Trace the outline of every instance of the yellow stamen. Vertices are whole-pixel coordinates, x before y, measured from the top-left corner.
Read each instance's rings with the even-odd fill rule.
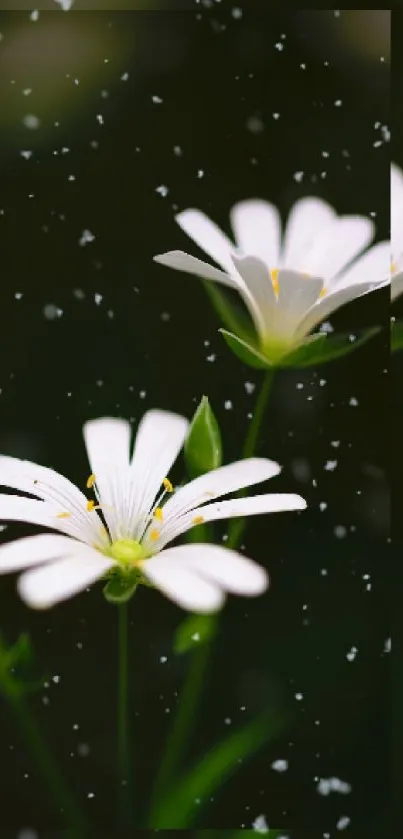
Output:
[[[88,500],[87,503],[87,511],[90,512],[94,511],[97,508],[94,500]]]
[[[57,518],[64,519],[69,518],[72,514],[69,512],[62,512],[56,515]]]
[[[87,480],[86,485],[87,489],[91,489],[94,485],[96,480],[96,478],[94,474],[91,474]]]
[[[151,540],[156,541],[159,537],[159,531],[156,529],[152,529],[150,532],[149,536]]]
[[[158,521],[162,521],[163,519],[163,512],[162,508],[158,507],[157,507],[154,512],[154,516]]]
[[[325,297],[327,293],[327,290],[324,288],[323,287],[319,294],[319,299]]]
[[[202,516],[195,516],[192,520],[192,524],[197,525],[204,523],[204,517]]]
[[[397,264],[393,261],[391,263],[391,272],[392,274],[396,273],[397,268]]]
[[[277,295],[279,292],[279,285],[278,278],[279,270],[277,269],[271,269],[270,274],[274,291]]]
[[[167,477],[163,479],[163,483],[162,481],[164,487],[167,492],[172,493],[174,488],[170,480]]]

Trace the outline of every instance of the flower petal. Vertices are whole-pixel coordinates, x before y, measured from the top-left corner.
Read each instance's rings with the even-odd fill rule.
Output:
[[[265,263],[267,268],[278,268],[280,255],[281,223],[279,213],[276,207],[263,200],[254,199],[240,202],[233,207],[230,214],[231,223],[238,246],[244,254],[258,257]]]
[[[356,257],[367,247],[373,237],[374,225],[369,219],[358,216],[343,216],[335,218],[317,233],[317,239],[314,246],[307,257],[306,266],[306,271],[324,278],[331,287],[336,276]]]
[[[0,485],[36,496],[46,502],[50,502],[53,516],[66,513],[70,515],[68,528],[54,527],[70,533],[85,542],[90,542],[98,538],[102,525],[98,516],[95,512],[90,516],[87,511],[87,500],[84,494],[64,476],[53,470],[28,461],[6,456],[0,456]],[[44,513],[43,509],[39,512]]]
[[[236,552],[221,546],[206,544],[192,544],[172,548],[163,552],[160,559],[165,558],[165,562],[174,562],[190,572],[195,572],[200,580],[209,582],[230,593],[247,596],[256,596],[264,592],[269,584],[268,574],[264,569],[253,561]],[[146,574],[146,562],[144,569]]]
[[[279,464],[271,460],[263,458],[248,458],[218,468],[207,473],[190,482],[176,491],[173,497],[168,500],[163,509],[164,515],[164,526],[169,520],[185,513],[212,499],[224,496],[242,489],[267,480],[279,474],[281,470]]]
[[[136,437],[131,469],[132,473],[133,493],[129,504],[128,525],[131,531],[131,537],[136,538],[140,537],[145,524],[144,517],[147,517],[164,479],[168,474],[184,443],[189,427],[189,422],[183,417],[177,414],[165,411],[151,410],[145,414],[139,425]]]
[[[336,282],[332,284],[332,291],[337,291],[348,286],[372,283],[385,283],[390,271],[390,243],[387,241],[382,241],[373,246],[364,254],[359,258],[337,278]]]
[[[393,261],[395,261],[397,256],[403,249],[403,171],[395,164],[391,164],[391,171],[391,234]]]
[[[161,264],[183,272],[187,272],[199,277],[219,282],[232,288],[238,289],[237,283],[228,274],[213,267],[207,263],[182,251],[177,250],[154,256],[154,261]]]
[[[70,538],[61,535],[47,534],[40,534],[21,539],[17,539],[0,546],[0,574],[8,573],[21,570],[34,565],[45,563],[63,556],[70,554],[78,544]]]
[[[311,272],[307,265],[307,260],[314,251],[324,229],[337,216],[334,210],[326,201],[313,197],[306,197],[296,202],[290,212],[287,222],[281,259],[281,266],[296,271]]]
[[[69,556],[39,568],[25,572],[18,580],[18,590],[21,597],[28,606],[39,609],[46,609],[68,598],[85,589],[105,574],[115,563],[91,548],[83,548]]]
[[[192,569],[186,567],[186,565],[175,556],[175,549],[170,549],[157,556],[145,561],[142,566],[143,573],[169,598],[183,608],[194,612],[205,613],[211,613],[219,610],[223,605],[225,597],[220,587],[204,579]],[[206,546],[207,550],[211,546]]]
[[[202,506],[194,509],[176,518],[172,518],[161,526],[159,538],[155,541],[146,540],[144,544],[146,549],[155,549],[162,550],[166,545],[191,528],[201,523],[236,517],[300,510],[306,509],[307,503],[300,495],[283,493],[277,494],[273,493],[242,498],[232,499]]]
[[[337,289],[323,298],[308,311],[305,317],[300,323],[296,334],[296,338],[302,338],[306,335],[316,326],[323,321],[336,310],[357,298],[372,291],[375,291],[383,285],[389,284],[388,279],[382,284],[374,285],[373,282],[350,285],[340,290]]]
[[[317,277],[309,276],[290,270],[283,269],[278,272],[278,302],[275,322],[273,323],[268,337],[286,340],[292,339],[301,321],[318,298],[323,287],[323,280]]]
[[[220,229],[217,225],[213,222],[201,211],[194,209],[189,209],[182,212],[175,217],[177,222],[180,226],[196,243],[201,248],[210,256],[226,271],[231,274],[232,267],[231,256],[235,250],[235,246],[231,241]]]
[[[391,289],[391,303],[399,296],[403,293],[403,272],[396,274],[392,276]]]
[[[269,271],[265,264],[258,258],[254,256],[239,257],[234,254],[233,261],[235,267],[245,284],[245,290],[240,285],[239,290],[249,310],[257,330],[263,341],[275,322],[277,305],[277,301]]]
[[[102,524],[96,513],[87,514],[88,522],[88,528],[85,532],[82,522],[74,516],[60,511],[60,507],[46,502],[12,495],[0,494],[0,520],[7,521],[23,522],[49,528],[67,534],[84,543],[94,542],[101,546],[105,544],[106,540],[102,532]]]
[[[129,470],[130,456],[131,425],[125,420],[107,417],[89,421],[83,426],[83,434],[91,470],[95,477],[100,502],[105,520],[113,538],[117,538],[116,533],[122,518],[122,507],[126,493],[127,483],[127,475]]]

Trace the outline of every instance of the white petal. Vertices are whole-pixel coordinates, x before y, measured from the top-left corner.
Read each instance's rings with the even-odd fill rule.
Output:
[[[200,613],[211,613],[220,609],[224,603],[225,597],[220,587],[203,579],[193,569],[189,569],[175,557],[175,549],[170,549],[157,556],[145,561],[142,567],[143,573],[169,598],[185,609]]]
[[[155,256],[154,261],[161,264],[183,272],[187,272],[204,279],[208,279],[219,282],[232,288],[237,288],[236,282],[229,275],[196,258],[184,252],[176,250]]]
[[[52,504],[52,514],[65,513],[71,514],[68,527],[56,528],[89,542],[97,539],[102,525],[96,513],[89,515],[87,511],[87,500],[84,494],[64,476],[53,470],[28,461],[6,456],[0,456],[0,485],[36,496]],[[45,510],[41,510],[42,515]]]
[[[132,463],[133,496],[131,500],[128,525],[132,531],[132,538],[138,538],[144,526],[143,517],[148,514],[161,487],[163,480],[167,476],[183,445],[189,428],[189,422],[184,417],[167,411],[151,410],[145,414],[139,425],[136,437]],[[139,528],[133,531],[135,527]]]
[[[276,316],[277,301],[269,271],[263,262],[255,256],[238,257],[234,255],[233,262],[235,267],[245,284],[245,290],[240,285],[239,290],[249,310],[257,330],[263,341]]]
[[[256,199],[239,202],[232,209],[230,215],[231,224],[239,247],[245,255],[257,256],[264,262],[268,268],[278,268],[280,255],[281,223],[279,213],[276,207],[265,201]]]
[[[319,239],[329,222],[337,215],[330,205],[320,199],[312,197],[307,197],[295,203],[288,217],[281,260],[281,266],[296,271],[311,272],[307,265],[307,261],[317,245]]]
[[[389,275],[391,257],[390,244],[387,240],[378,243],[372,247],[339,276],[336,283],[332,284],[332,292],[351,285],[355,285],[373,283],[384,283]]]
[[[374,231],[374,224],[367,218],[356,216],[343,216],[334,218],[327,228],[319,232],[316,246],[307,267],[307,271],[323,277],[330,283],[347,266],[367,247],[373,237]]]
[[[7,521],[23,522],[53,529],[71,536],[83,542],[94,542],[101,545],[105,544],[105,539],[102,535],[102,525],[96,513],[92,513],[87,533],[83,533],[83,526],[81,521],[77,521],[74,515],[67,518],[60,518],[60,507],[47,502],[4,494],[0,496],[0,520]],[[91,514],[87,514],[89,519]]]
[[[393,259],[395,259],[397,253],[403,249],[403,171],[395,164],[391,164],[391,171],[391,235]]]
[[[65,536],[50,534],[41,534],[11,541],[0,547],[0,574],[18,571],[31,566],[47,562],[69,554],[76,548],[78,543]]]
[[[391,287],[391,303],[399,296],[403,293],[403,272],[396,274],[392,276]]]
[[[115,563],[94,550],[84,548],[80,552],[76,552],[70,556],[22,574],[18,582],[18,590],[21,597],[28,606],[39,609],[46,609],[68,598],[85,589],[105,574]]]
[[[164,524],[171,519],[183,514],[205,502],[211,501],[212,499],[224,496],[242,489],[267,480],[279,474],[281,467],[276,462],[263,458],[248,458],[221,467],[211,471],[199,477],[177,490],[172,498],[170,498],[164,506]]]
[[[99,492],[102,511],[107,524],[113,538],[119,538],[117,531],[122,518],[122,507],[126,493],[128,469],[130,461],[131,426],[127,421],[116,418],[102,418],[87,422],[83,428],[83,433],[91,471],[95,475],[97,488]]]
[[[352,285],[330,293],[313,306],[299,325],[296,337],[302,338],[312,330],[316,326],[327,318],[331,314],[344,305],[363,295],[376,290],[381,287],[379,283],[376,287],[373,283],[361,283]],[[385,285],[390,283],[385,281]]]
[[[291,339],[298,328],[299,324],[311,307],[316,302],[323,287],[323,280],[317,277],[308,276],[289,270],[283,269],[278,272],[278,302],[276,320],[272,327],[271,331],[274,337]]]
[[[201,211],[194,209],[189,209],[176,216],[176,221],[180,226],[196,243],[201,248],[210,256],[226,271],[230,274],[232,267],[231,256],[235,250],[235,246],[231,241],[220,229],[217,225],[213,222]]]
[[[190,572],[195,572],[201,580],[209,582],[230,593],[247,596],[256,596],[264,592],[270,583],[266,570],[251,560],[236,552],[223,547],[209,544],[194,544],[180,546],[166,550],[160,556],[169,562],[174,562]],[[145,563],[144,568],[145,574],[148,563]]]
[[[306,509],[306,502],[301,496],[294,494],[267,494],[243,498],[238,498],[205,505],[194,509],[176,518],[170,520],[160,528],[160,535],[157,541],[145,540],[145,548],[151,550],[156,547],[160,550],[167,544],[175,539],[180,535],[200,523],[242,516],[246,516]]]

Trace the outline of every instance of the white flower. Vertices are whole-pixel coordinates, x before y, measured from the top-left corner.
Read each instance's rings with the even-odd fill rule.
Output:
[[[403,292],[403,171],[395,164],[391,164],[391,241],[392,245],[391,268],[391,297],[392,301]]]
[[[226,592],[251,596],[261,594],[268,586],[268,577],[264,569],[235,551],[209,544],[192,544],[166,548],[173,539],[201,522],[270,512],[305,509],[306,503],[300,496],[291,494],[271,494],[215,502],[217,498],[269,479],[280,472],[278,464],[268,459],[250,458],[217,469],[173,491],[172,484],[166,476],[182,448],[189,426],[185,418],[172,413],[155,410],[146,413],[139,425],[131,457],[131,426],[125,420],[106,418],[86,422],[84,436],[92,472],[86,487],[95,491],[97,502],[90,500],[66,478],[51,469],[7,456],[0,456],[0,485],[37,498],[0,494],[0,520],[25,522],[57,530],[58,534],[40,534],[10,542],[0,547],[0,573],[25,570],[18,582],[19,593],[27,604],[35,608],[47,608],[77,593],[104,576],[118,573],[149,581],[182,607],[197,612],[212,612],[222,607]]]
[[[179,225],[223,270],[218,269],[181,251],[173,251],[154,257],[156,261],[173,268],[224,284],[240,293],[253,319],[259,338],[260,349],[269,360],[274,362],[298,346],[315,327],[341,306],[366,293],[387,283],[389,275],[390,247],[388,242],[382,242],[365,251],[373,238],[374,226],[369,219],[358,216],[338,216],[329,204],[315,197],[307,197],[297,202],[292,209],[282,238],[279,212],[276,207],[262,200],[247,200],[234,205],[229,216],[237,246],[203,213],[195,209],[188,209],[175,217]]]

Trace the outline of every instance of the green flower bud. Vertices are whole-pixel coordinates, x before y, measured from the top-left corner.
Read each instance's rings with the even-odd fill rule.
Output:
[[[188,473],[191,478],[195,478],[218,467],[222,464],[222,449],[221,434],[217,421],[211,408],[207,397],[203,396],[193,418],[184,449]]]

